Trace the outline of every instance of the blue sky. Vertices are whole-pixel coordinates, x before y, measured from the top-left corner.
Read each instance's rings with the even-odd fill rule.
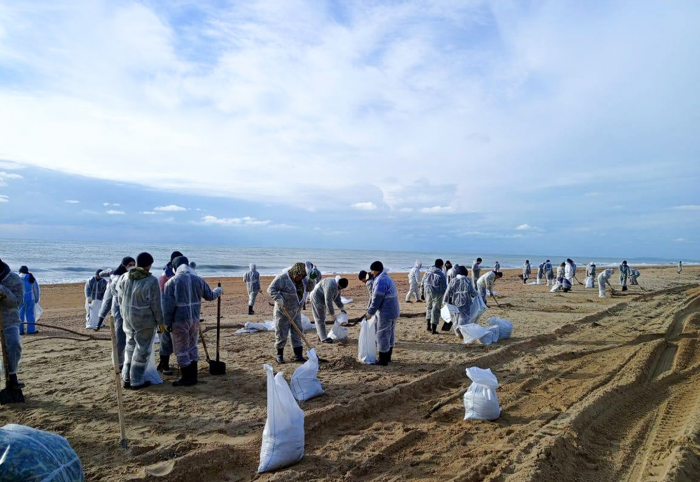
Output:
[[[268,246],[528,253],[578,253],[605,256],[698,257],[700,228],[700,116],[700,3],[693,1],[526,1],[398,2],[364,1],[196,1],[94,1],[84,2],[7,2],[0,4],[0,237],[171,242]]]

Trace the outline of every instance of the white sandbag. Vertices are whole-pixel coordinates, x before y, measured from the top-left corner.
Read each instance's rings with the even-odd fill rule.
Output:
[[[488,326],[489,331],[491,332],[492,338],[491,342],[493,343],[497,343],[501,338],[500,337],[500,329],[498,325]]]
[[[469,323],[471,324],[462,325],[458,328],[462,334],[464,343],[466,344],[470,344],[476,341],[478,341],[484,344],[490,344],[492,341],[492,335],[488,328],[482,326],[477,324]]]
[[[328,334],[328,337],[336,341],[342,341],[348,339],[348,335],[347,328],[341,325],[341,322],[336,318],[332,328]]]
[[[315,329],[315,325],[311,323],[310,319],[304,314],[302,312],[301,317],[302,331],[308,331],[314,329]]]
[[[290,388],[285,380],[282,372],[278,372],[276,376],[273,376],[273,368],[265,363],[264,368],[267,373],[267,418],[263,433],[258,472],[262,473],[291,465],[303,459],[305,438],[304,427],[304,413],[298,405]]]
[[[88,311],[85,328],[88,329],[94,329],[98,326],[99,318],[99,313],[102,306],[103,300],[93,300],[92,303],[87,305]]]
[[[466,368],[466,374],[473,382],[467,391],[464,396],[464,401],[465,413],[464,420],[496,420],[500,415],[501,410],[499,404],[496,390],[498,383],[497,379],[490,369],[481,369],[477,367]]]
[[[341,301],[343,304],[344,305],[348,305],[353,303],[355,301],[351,298],[347,298],[343,296],[341,296]]]
[[[163,383],[163,380],[158,372],[155,360],[156,353],[155,346],[155,335],[152,342],[151,353],[144,374],[144,381],[147,381],[154,385]]]
[[[35,318],[35,322],[39,322],[40,319],[43,314],[43,310],[41,306],[37,303],[35,303],[34,312]]]
[[[366,364],[372,364],[376,363],[376,343],[377,339],[376,332],[376,316],[368,320],[364,319],[361,323],[361,327],[358,342],[358,360]]]
[[[340,312],[335,316],[335,320],[341,324],[347,324],[348,322],[348,316],[346,313]]]
[[[511,337],[513,328],[513,324],[509,321],[501,318],[495,317],[490,317],[486,322],[491,326],[499,326],[499,340],[507,339]]]
[[[479,318],[488,308],[485,303],[481,296],[476,296],[472,301],[472,305],[471,305],[468,323],[477,323]]]
[[[589,276],[585,278],[585,288],[594,288],[594,282],[593,277]]]
[[[459,309],[455,306],[446,302],[441,309],[441,317],[443,321],[447,322],[451,322],[454,314],[459,313]]]
[[[301,402],[322,395],[324,391],[317,377],[319,367],[319,363],[315,348],[311,348],[307,353],[308,357],[307,361],[295,370],[291,378],[290,387],[295,399]]]

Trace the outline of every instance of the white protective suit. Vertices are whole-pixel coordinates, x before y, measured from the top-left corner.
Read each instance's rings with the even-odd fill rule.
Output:
[[[606,284],[610,285],[609,281],[612,276],[614,272],[614,269],[606,269],[598,275],[599,293],[599,298],[606,298],[605,289]],[[612,286],[609,287],[612,289]]]
[[[415,297],[416,302],[420,300],[420,290],[421,272],[422,264],[420,261],[416,260],[413,268],[409,272],[408,276],[409,284],[409,290],[406,296],[405,302],[410,302],[412,296]]]

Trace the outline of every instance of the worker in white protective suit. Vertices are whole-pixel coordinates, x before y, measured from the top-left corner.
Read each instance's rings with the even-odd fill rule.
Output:
[[[290,335],[296,362],[305,362],[306,360],[303,356],[303,341],[297,330],[291,329],[291,323],[295,323],[300,332],[302,331],[301,314],[300,308],[305,294],[305,287],[303,280],[308,276],[304,263],[298,262],[274,278],[267,291],[275,302],[273,313],[273,318],[275,322],[275,345],[277,352],[276,362],[281,364],[285,363],[283,355],[284,348]]]
[[[681,261],[679,261],[677,271],[679,275],[679,277],[681,273],[683,268],[683,262]]]
[[[487,300],[487,292],[490,293],[490,296],[495,299],[493,288],[495,281],[503,277],[503,273],[501,272],[490,271],[482,276],[477,280],[477,289],[479,294],[482,298],[485,304],[488,305]]]
[[[620,273],[619,276],[619,281],[622,291],[628,291],[627,282],[630,271],[630,268],[625,259],[619,266]]]
[[[414,265],[409,272],[408,276],[409,284],[409,290],[406,296],[405,301],[408,303],[412,303],[411,298],[415,297],[416,302],[420,302],[420,290],[421,272],[422,264],[420,261],[416,260]]]
[[[304,311],[305,310],[309,294],[312,292],[316,285],[321,279],[321,273],[312,262],[308,261],[305,264],[307,276],[303,279],[304,293],[302,303]]]
[[[260,276],[255,264],[251,263],[249,266],[249,270],[244,274],[243,281],[245,282],[248,295],[248,315],[254,315],[254,310],[253,310],[258,293],[261,293]]]
[[[347,288],[349,281],[345,278],[341,278],[337,281],[333,278],[323,278],[316,286],[310,295],[310,300],[317,333],[320,341],[326,343],[333,343],[333,339],[328,337],[325,323],[327,312],[331,317],[335,317],[334,304],[345,314],[344,307],[341,298],[341,290]]]
[[[595,288],[596,272],[597,268],[594,262],[590,262],[586,269],[586,275],[585,288]]]
[[[629,284],[632,285],[638,285],[638,278],[641,274],[639,270],[635,269],[630,269],[629,280]]]
[[[500,272],[500,265],[499,261],[496,261],[494,265],[493,271],[496,272]]]
[[[598,277],[599,298],[606,298],[606,283],[610,287],[611,293],[616,293],[609,281],[614,273],[614,269],[610,268],[600,273]]]
[[[548,259],[545,264],[544,267],[545,274],[544,275],[547,281],[547,286],[554,283],[555,278],[553,266],[551,262],[552,261]]]
[[[453,329],[459,334],[458,328],[468,322],[472,303],[472,298],[476,297],[477,293],[473,286],[471,281],[468,277],[468,271],[465,266],[460,266],[457,276],[449,283],[446,291],[443,297],[443,302],[446,303],[451,299],[451,304],[455,305],[460,312],[453,316],[453,321],[449,323],[447,329]]]
[[[527,280],[530,278],[532,269],[531,266],[529,259],[528,261],[527,259],[523,267],[522,274],[523,284],[527,284]],[[539,267],[538,269],[538,277],[539,275]]]
[[[441,320],[440,312],[443,296],[447,288],[446,277],[442,270],[443,264],[442,259],[436,259],[434,266],[428,269],[424,275],[421,282],[421,291],[426,300],[426,318],[428,331],[432,331],[432,334],[437,334],[437,327]]]
[[[536,279],[536,284],[539,284],[538,285],[542,283],[542,280],[545,275],[545,267],[546,263],[544,262],[540,264],[539,264],[537,268]]]
[[[475,282],[479,279],[480,275],[481,269],[482,258],[479,257],[473,262],[472,267],[472,278]]]
[[[91,279],[86,282],[84,289],[86,301],[86,329],[96,329],[99,323],[99,314],[103,301],[108,283],[108,280],[101,277],[100,274],[103,270],[97,270],[95,275]]]
[[[576,275],[576,264],[571,259],[567,259],[565,265],[565,272],[564,276],[571,284],[573,288],[574,280],[574,279]]]

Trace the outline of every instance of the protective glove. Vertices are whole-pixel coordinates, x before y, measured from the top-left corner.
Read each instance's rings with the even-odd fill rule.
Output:
[[[348,315],[347,314],[346,310],[342,309],[341,311],[340,309],[341,313]]]
[[[168,333],[172,333],[173,328],[172,325],[166,327]]]
[[[163,325],[158,325],[157,330],[158,333],[161,334],[165,332],[165,326]]]
[[[90,304],[93,302],[92,298],[88,297],[87,300],[89,305]]]
[[[223,293],[223,291],[221,287],[218,287],[213,290],[213,291],[217,296],[218,297],[222,295]]]

